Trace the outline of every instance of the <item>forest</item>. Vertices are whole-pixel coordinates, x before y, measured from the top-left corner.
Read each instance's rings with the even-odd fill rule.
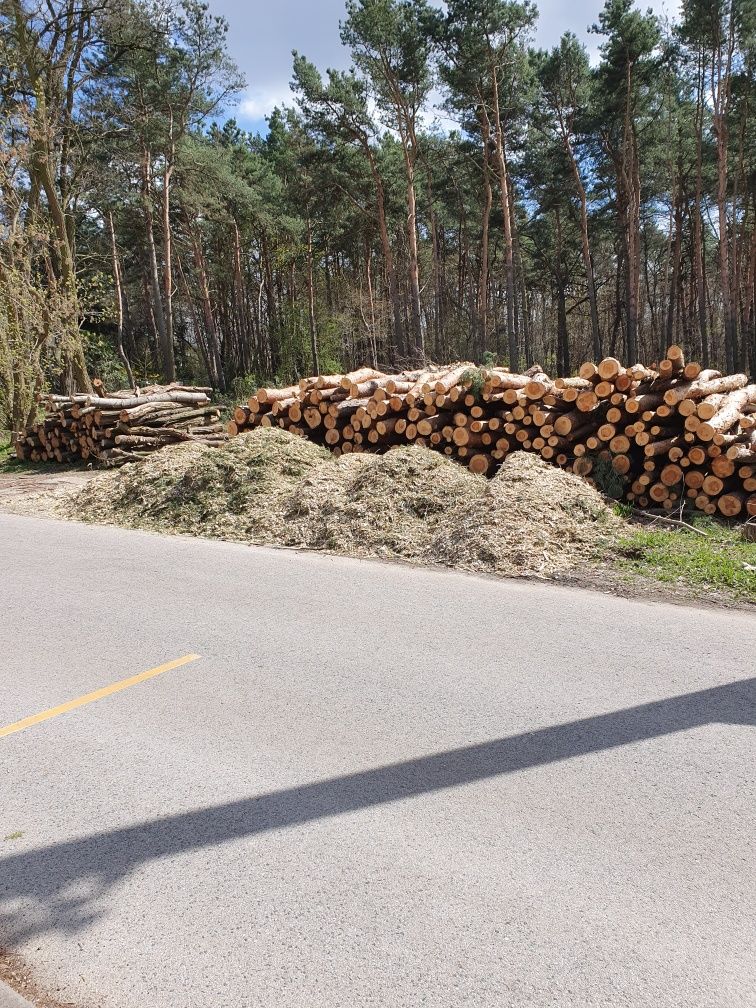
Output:
[[[756,368],[756,139],[753,116],[756,7],[751,0],[684,0],[679,18],[671,24],[625,0],[608,0],[596,13],[597,61],[570,32],[550,51],[535,49],[536,5],[502,0],[348,0],[340,32],[351,59],[350,69],[321,71],[302,53],[292,53],[292,103],[271,113],[265,135],[245,132],[231,116],[246,83],[227,53],[228,24],[199,0],[0,0],[0,425],[20,429],[32,418],[40,392],[90,391],[94,377],[109,387],[181,380],[245,398],[255,387],[365,365],[396,370],[433,362],[468,360],[520,369],[537,362],[551,372],[569,376],[584,359],[658,360],[673,342],[707,367],[753,374]]]

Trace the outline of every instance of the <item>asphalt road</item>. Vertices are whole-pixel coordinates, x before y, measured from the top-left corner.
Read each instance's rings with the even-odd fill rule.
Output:
[[[756,801],[754,778],[756,627],[753,616],[625,600],[562,588],[0,515],[0,727],[193,652],[199,659],[0,739],[0,943],[24,955],[38,979],[77,1005],[116,1008],[431,1006],[558,1006],[732,1008],[755,1005]]]

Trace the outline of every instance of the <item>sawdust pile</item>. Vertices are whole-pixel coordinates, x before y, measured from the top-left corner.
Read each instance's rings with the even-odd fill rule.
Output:
[[[262,428],[240,435],[220,449],[190,443],[158,451],[144,461],[98,477],[67,497],[62,508],[68,518],[146,529],[274,545],[297,546],[350,555],[435,563],[467,570],[505,575],[551,576],[596,553],[623,525],[593,488],[579,478],[526,453],[513,453],[493,480],[474,475],[443,455],[423,448],[404,446],[382,455],[364,454],[334,458],[323,448],[282,430]]]
[[[279,429],[262,429],[236,437],[219,449],[196,443],[185,443],[155,452],[141,462],[125,466],[96,478],[79,493],[68,498],[68,516],[88,521],[180,534],[191,534],[214,538],[280,544],[285,527],[282,516],[291,493],[304,476],[332,458],[328,450]]]
[[[485,483],[484,493],[467,506],[457,506],[449,511],[431,546],[427,559],[450,566],[473,571],[511,575],[515,574],[546,577],[568,569],[578,560],[593,557],[624,524],[593,487],[576,475],[550,465],[534,454],[517,452],[507,457],[498,473]]]
[[[403,445],[383,455],[367,454],[345,455],[311,471],[295,488],[289,500],[285,517],[289,528],[290,542],[351,555],[418,560],[425,558],[451,507],[465,508],[483,498],[487,481],[434,451]]]

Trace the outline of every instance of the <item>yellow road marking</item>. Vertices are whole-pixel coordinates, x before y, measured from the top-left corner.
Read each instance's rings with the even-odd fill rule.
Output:
[[[199,659],[201,655],[189,654],[99,689],[57,706],[15,722],[5,727],[0,728],[0,738],[7,736],[19,731],[108,696],[157,676],[161,674]]]

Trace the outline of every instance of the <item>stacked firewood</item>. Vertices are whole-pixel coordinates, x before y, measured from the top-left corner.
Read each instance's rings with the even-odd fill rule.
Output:
[[[316,375],[284,389],[262,388],[235,412],[227,431],[232,435],[257,426],[283,428],[327,446],[336,454],[384,451],[395,445],[414,443],[438,450],[464,463],[475,473],[492,475],[511,450],[535,451],[550,462],[592,480],[602,465],[624,481],[626,499],[636,506],[672,510],[688,499],[705,512],[744,517],[756,515],[756,389],[744,374],[724,375],[684,361],[681,349],[673,345],[658,365],[624,367],[614,357],[581,366],[577,377],[552,379],[537,366],[520,375],[501,368],[479,369],[467,361],[425,370],[387,374],[367,367],[346,375]]]
[[[167,445],[189,441],[217,445],[229,440],[217,407],[210,402],[210,389],[173,384],[117,391],[109,394],[48,395],[45,400],[46,412],[44,418],[16,436],[15,449],[18,458],[33,461],[77,462],[88,459],[110,465],[117,465],[138,460]]]

